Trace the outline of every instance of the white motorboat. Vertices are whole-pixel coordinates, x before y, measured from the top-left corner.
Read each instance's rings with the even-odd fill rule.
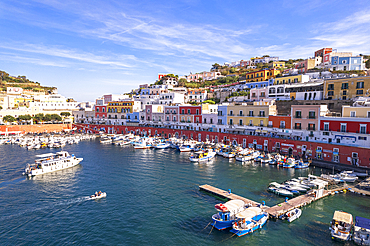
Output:
[[[71,156],[68,152],[64,151],[59,151],[61,152],[38,155],[36,156],[40,159],[35,160],[35,164],[27,164],[27,167],[25,169],[24,175],[33,176],[44,174],[65,169],[68,168],[78,165],[83,159],[84,158],[76,158],[73,153]]]
[[[90,199],[93,200],[102,198],[107,196],[106,192],[104,192],[98,191],[100,192],[95,192],[95,194],[90,196]]]
[[[301,209],[297,208],[293,209],[285,213],[282,217],[282,219],[286,219],[289,222],[291,222],[300,217],[302,213]]]
[[[212,159],[216,156],[216,152],[215,152],[211,150],[205,151],[207,152],[202,151],[195,153],[189,157],[189,160],[193,162],[197,162],[208,161]]]
[[[170,143],[169,143],[161,142],[163,143],[159,143],[154,146],[156,149],[165,149],[170,147]]]

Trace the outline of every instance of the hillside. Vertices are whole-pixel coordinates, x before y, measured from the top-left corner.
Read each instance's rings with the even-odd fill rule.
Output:
[[[4,91],[8,90],[5,88],[10,87],[19,87],[25,90],[31,90],[35,92],[44,92],[47,94],[51,93],[56,87],[41,86],[39,82],[30,81],[30,80],[25,77],[27,76],[19,76],[15,77],[10,75],[4,71],[0,71],[0,91]]]

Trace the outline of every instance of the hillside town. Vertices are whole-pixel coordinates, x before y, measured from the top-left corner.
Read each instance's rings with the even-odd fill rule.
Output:
[[[0,124],[35,124],[35,116],[39,116],[37,122],[49,123],[62,122],[94,125],[94,130],[103,130],[109,133],[118,133],[114,126],[137,126],[186,130],[268,137],[366,148],[370,148],[369,134],[370,126],[370,73],[368,56],[354,55],[350,52],[340,52],[331,48],[324,48],[314,52],[313,58],[284,61],[276,57],[266,56],[231,62],[227,62],[223,65],[214,64],[209,72],[192,73],[182,76],[164,73],[159,74],[155,83],[142,85],[128,93],[103,95],[92,102],[78,102],[58,94],[56,87],[51,91],[37,91],[8,86],[0,96]],[[335,147],[331,152],[331,161],[339,162],[335,154],[339,152]],[[358,166],[356,152],[351,156],[351,164]],[[62,115],[59,120],[44,116],[51,114]],[[97,127],[96,125],[112,126],[107,128]],[[326,154],[317,152],[318,158]],[[284,148],[290,155],[293,150]],[[246,144],[235,141],[231,144]],[[222,139],[211,139],[218,142]]]

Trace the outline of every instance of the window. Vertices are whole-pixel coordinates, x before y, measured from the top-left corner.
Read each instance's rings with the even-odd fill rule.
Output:
[[[329,131],[329,122],[325,122],[324,125],[324,131]]]
[[[301,113],[301,111],[296,111],[295,114],[295,118],[302,118]]]
[[[231,116],[233,116],[233,111],[230,111],[229,114]]]
[[[183,108],[181,114],[185,114],[185,110]]]
[[[308,129],[306,130],[309,130],[314,131],[315,129],[315,124],[311,123],[308,124]]]
[[[199,109],[196,109],[196,115],[199,115]]]
[[[233,119],[230,119],[229,122],[230,125],[233,125]]]
[[[243,120],[241,118],[239,121],[239,125],[242,126],[243,124]]]
[[[316,118],[315,115],[315,111],[310,111],[309,114],[308,118],[311,119],[315,119]]]
[[[343,95],[347,95],[347,91],[343,91],[342,93]]]
[[[351,111],[350,113],[350,117],[356,117],[356,111]]]
[[[333,96],[334,95],[334,91],[328,91],[328,96]]]
[[[346,123],[341,123],[341,127],[340,131],[342,132],[346,132]]]
[[[334,84],[328,84],[328,90],[334,90]]]
[[[360,133],[362,134],[366,134],[366,125],[362,125],[361,123],[360,128]]]
[[[356,90],[356,95],[362,95],[363,94],[363,90]]]
[[[367,112],[367,117],[370,118],[370,112]]]
[[[213,124],[213,119],[211,117],[210,122],[210,124]]]
[[[187,113],[190,114],[190,109],[189,110],[188,108]]]
[[[207,121],[206,118],[204,118],[204,122],[206,125]]]
[[[364,82],[357,82],[356,87],[356,89],[364,88]]]
[[[261,110],[259,113],[260,118],[261,117],[265,117],[265,111]]]
[[[348,83],[342,83],[342,85],[341,89],[343,90],[344,89],[348,89]]]
[[[299,129],[300,131],[301,127],[301,123],[295,123],[295,125],[294,129]]]
[[[253,116],[253,110],[250,110],[249,112],[249,116]]]
[[[241,109],[239,112],[239,116],[243,116],[243,111]]]

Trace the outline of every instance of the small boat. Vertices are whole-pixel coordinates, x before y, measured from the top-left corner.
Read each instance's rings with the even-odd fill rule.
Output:
[[[298,163],[293,167],[297,169],[302,169],[307,168],[311,165],[310,164],[309,162],[303,162],[303,160],[299,160]]]
[[[208,161],[212,159],[216,156],[216,152],[210,150],[206,152],[202,151],[197,152],[193,154],[189,157],[189,160],[193,162],[197,162]]]
[[[297,208],[296,208],[294,209],[293,209],[285,213],[281,218],[282,219],[284,219],[288,221],[289,222],[291,222],[300,217],[302,213],[301,209]]]
[[[353,219],[351,214],[341,211],[335,211],[334,214],[333,219],[330,224],[329,228],[331,232],[332,239],[337,239],[345,241],[349,240],[351,236],[351,231],[353,224]]]
[[[261,208],[257,207],[250,207],[236,215],[236,220],[238,220],[233,223],[233,228],[229,231],[240,237],[241,236],[251,233],[262,227],[266,222],[268,218],[268,214],[265,212],[263,212]]]
[[[170,143],[159,143],[154,146],[156,149],[165,149],[170,147]]]
[[[246,209],[244,201],[235,199],[237,200],[231,200],[223,204],[216,204],[215,207],[217,211],[220,211],[218,213],[213,215],[212,218],[214,226],[216,229],[221,230],[231,227],[236,218],[235,216]]]
[[[361,245],[370,245],[370,219],[365,218],[356,216],[358,217],[355,218],[355,223],[354,230],[352,238],[355,243]]]
[[[90,196],[90,199],[95,200],[95,199],[99,199],[107,196],[106,192],[104,192],[98,191],[100,192],[95,192],[95,194]]]
[[[283,167],[286,168],[294,168],[296,163],[295,159],[293,158],[288,158],[284,164],[283,162]]]

